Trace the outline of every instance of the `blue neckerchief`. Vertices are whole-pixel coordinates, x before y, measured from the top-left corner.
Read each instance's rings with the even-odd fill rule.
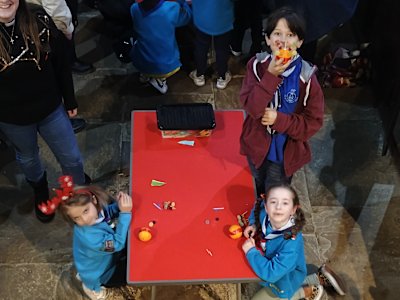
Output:
[[[105,218],[104,210],[101,210],[98,215],[98,217],[95,222],[95,224],[101,223]]]
[[[262,237],[260,243],[260,245],[265,252],[266,246],[266,242],[282,235],[286,232],[290,231],[291,228],[295,225],[295,221],[293,217],[291,217],[287,223],[282,227],[278,230],[273,229],[268,216],[266,216],[263,221],[262,224]]]
[[[299,55],[290,65],[286,71],[281,75],[285,78],[282,83],[279,87],[279,93],[281,98],[278,107],[278,111],[286,112],[284,110],[290,110],[292,104],[297,103],[299,95],[299,81],[301,70],[302,64],[302,60]],[[294,110],[289,111],[291,114]]]
[[[299,95],[299,83],[302,64],[302,60],[299,55],[290,65],[287,69],[282,75],[284,78],[282,82],[279,86],[274,96],[279,98],[278,100],[277,107],[273,107],[278,111],[283,113],[290,114],[294,112],[298,101]],[[277,163],[283,163],[284,156],[283,158],[284,149],[286,142],[287,138],[287,134],[275,132],[272,136],[271,143],[267,156],[268,160]]]
[[[115,228],[116,224],[116,219],[111,218],[111,217],[106,209],[102,209],[99,213],[98,219],[96,220],[95,224],[96,224],[100,223],[104,221],[105,222],[113,229]]]

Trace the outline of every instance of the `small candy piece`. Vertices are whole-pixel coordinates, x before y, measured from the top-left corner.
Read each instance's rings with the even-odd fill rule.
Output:
[[[165,201],[163,204],[163,208],[166,210],[169,208],[170,202],[171,201]]]
[[[157,203],[153,203],[153,204],[157,209],[162,210],[162,209]]]
[[[245,212],[239,215],[237,215],[237,219],[240,226],[243,228],[247,227],[248,223],[249,225],[248,218],[247,220],[245,216],[247,212],[246,210]]]
[[[224,210],[224,207],[214,207],[213,210],[216,211],[220,210]]]
[[[174,210],[176,209],[176,205],[175,202],[167,201],[166,200],[163,204],[163,208],[166,210]]]

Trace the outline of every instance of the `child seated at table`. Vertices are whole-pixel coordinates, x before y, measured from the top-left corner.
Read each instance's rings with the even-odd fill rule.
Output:
[[[57,196],[38,207],[44,214],[53,213],[58,205],[64,219],[73,226],[73,253],[74,263],[78,273],[77,278],[82,281],[82,286],[84,291],[90,299],[107,299],[108,290],[104,287],[118,287],[126,284],[126,270],[127,266],[126,255],[126,239],[131,219],[132,199],[128,194],[119,191],[116,201],[101,188],[96,186],[73,186],[72,177],[63,175],[59,180],[62,189],[56,190]]]
[[[301,208],[297,192],[288,183],[279,183],[268,187],[264,195],[257,200],[249,218],[249,224],[244,231],[244,236],[248,239],[243,243],[242,248],[248,262],[253,270],[261,280],[262,289],[253,296],[251,300],[286,299],[297,300],[301,299],[310,300],[321,300],[325,288],[333,289],[339,295],[345,295],[346,290],[343,280],[325,264],[319,268],[318,273],[314,273],[307,276],[302,229],[305,223],[305,217]]]

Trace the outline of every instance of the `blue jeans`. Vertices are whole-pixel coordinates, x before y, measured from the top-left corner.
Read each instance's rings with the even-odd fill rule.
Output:
[[[274,162],[269,161],[266,157],[261,166],[257,169],[249,157],[247,157],[248,163],[256,184],[257,196],[260,196],[260,194],[265,194],[266,190],[272,185],[282,183],[286,183],[290,184],[293,176],[287,177],[285,174],[283,164],[274,163]]]
[[[41,121],[28,125],[18,125],[0,122],[0,128],[10,141],[14,147],[16,152],[16,160],[25,175],[26,179],[32,182],[39,182],[44,174],[44,168],[40,160],[37,134],[38,132],[54,154],[62,169],[63,174],[72,176],[76,184],[84,184],[85,179],[84,177],[83,162],[71,124],[63,106],[61,105]]]

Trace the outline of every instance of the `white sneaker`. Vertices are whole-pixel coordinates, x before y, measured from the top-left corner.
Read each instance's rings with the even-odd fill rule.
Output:
[[[149,83],[161,93],[164,94],[167,92],[168,88],[167,83],[165,78],[151,78],[149,81]]]
[[[205,75],[197,76],[197,70],[192,70],[194,71],[190,72],[189,76],[193,81],[195,85],[200,87],[205,85]]]
[[[225,79],[224,79],[221,77],[217,79],[217,82],[216,87],[219,89],[225,89],[229,82],[231,81],[232,77],[230,73],[231,72],[226,72],[225,75]]]
[[[238,51],[234,51],[232,47],[230,45],[229,48],[230,46],[230,51],[232,54],[233,55],[236,57],[238,57],[242,55],[242,52]]]
[[[109,295],[109,293],[107,289],[103,287],[102,286],[100,292],[97,292],[88,288],[82,283],[82,286],[83,290],[88,297],[92,300],[106,300]]]
[[[317,273],[323,286],[327,288],[328,287],[332,287],[339,295],[344,296],[346,293],[346,285],[344,280],[331,269],[328,265],[324,264],[319,268],[319,269],[318,273]]]
[[[141,73],[139,75],[139,82],[142,83],[147,83],[150,79],[150,78]]]
[[[306,300],[320,300],[322,298],[324,289],[322,285],[313,285],[309,286],[312,288],[312,295],[309,297],[303,298]]]

